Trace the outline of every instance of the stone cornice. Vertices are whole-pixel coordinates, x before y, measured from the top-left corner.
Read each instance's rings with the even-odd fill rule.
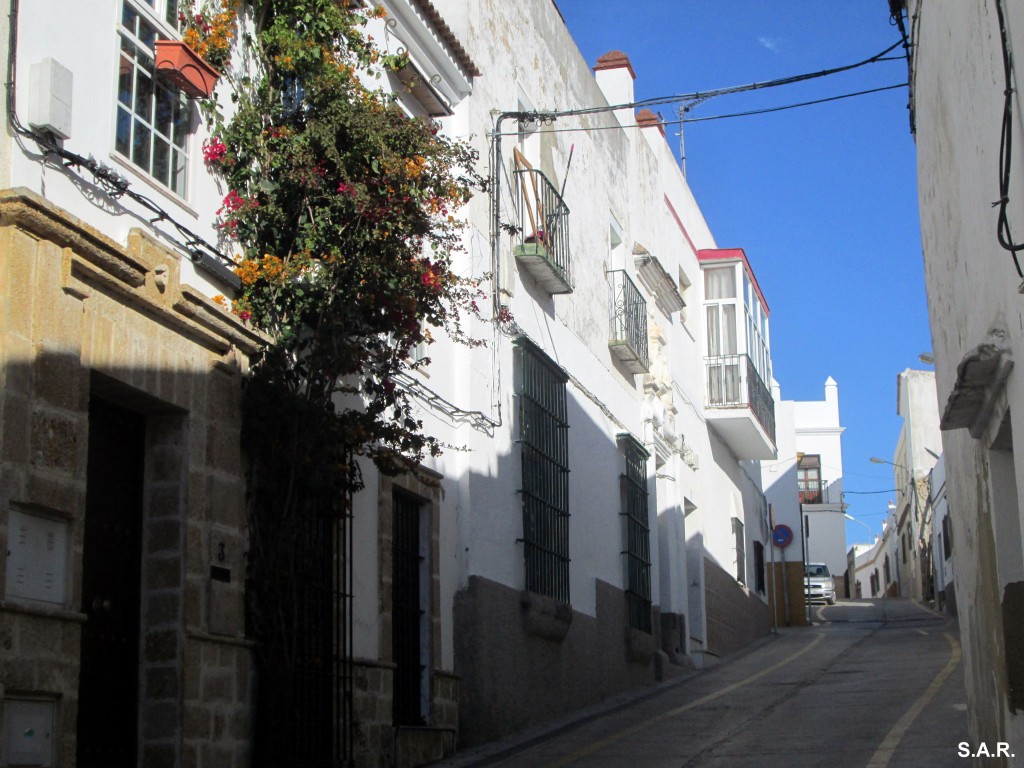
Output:
[[[114,295],[139,312],[146,314],[219,355],[232,358],[225,363],[232,368],[245,368],[247,361],[237,359],[239,353],[247,358],[255,353],[267,340],[192,286],[180,282],[180,257],[140,229],[131,229],[127,248],[26,188],[0,190],[0,226],[18,228],[41,240],[53,243],[63,249],[62,284],[66,292],[81,299],[89,297],[94,289]]]

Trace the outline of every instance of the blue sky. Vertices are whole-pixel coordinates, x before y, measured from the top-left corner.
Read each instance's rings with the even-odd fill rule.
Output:
[[[917,355],[931,351],[918,220],[914,142],[909,130],[906,88],[772,114],[687,124],[684,129],[688,180],[720,247],[744,247],[771,308],[773,368],[785,399],[822,399],[825,379],[830,375],[839,383],[845,486],[850,513],[879,533],[891,491],[877,494],[852,493],[893,489],[892,468],[868,463],[871,455],[891,460],[902,420],[896,415],[896,375],[906,368],[928,368]],[[765,0],[557,0],[559,8],[587,63],[616,48],[628,54],[636,74],[635,91],[638,99],[746,84],[841,66],[869,58],[899,40],[898,30],[890,24],[887,0],[769,1]],[[849,72],[790,86],[712,99],[697,107],[690,116],[703,117],[784,105],[906,82],[907,66],[902,60],[874,64]],[[847,522],[847,544],[868,540],[867,531],[859,524]],[[675,107],[660,107],[664,120],[676,119]]]

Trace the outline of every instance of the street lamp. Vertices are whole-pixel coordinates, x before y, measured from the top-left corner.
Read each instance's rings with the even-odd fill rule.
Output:
[[[868,525],[862,521],[858,519],[847,513],[844,513],[844,517],[848,520],[855,522],[861,525],[867,529],[870,537],[874,538],[874,533]]]
[[[878,464],[887,464],[904,470],[910,472],[905,466],[877,457],[870,457],[869,460],[871,463]]]

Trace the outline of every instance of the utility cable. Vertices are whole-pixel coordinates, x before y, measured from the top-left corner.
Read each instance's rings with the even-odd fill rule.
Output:
[[[908,83],[900,83],[891,85],[812,100],[774,107],[703,117],[690,117],[664,121],[659,122],[662,127],[758,115],[783,111],[842,100],[907,87]],[[636,124],[628,126],[615,125],[587,127],[563,128],[551,128],[544,131],[547,133],[594,132],[604,130],[619,130],[625,128],[644,128],[648,125]],[[509,132],[500,135],[504,136],[517,136],[521,134]]]
[[[9,37],[7,71],[7,91],[6,108],[8,123],[16,135],[33,140],[47,156],[55,156],[61,159],[63,168],[84,168],[89,171],[98,187],[114,201],[125,195],[142,206],[153,216],[149,221],[151,225],[163,222],[169,223],[178,233],[179,239],[162,230],[157,230],[172,243],[187,253],[193,262],[204,267],[222,281],[236,289],[242,285],[232,269],[237,263],[176,219],[168,212],[151,199],[132,190],[128,180],[113,169],[97,161],[93,156],[85,157],[65,149],[51,136],[45,132],[24,127],[16,112],[15,92],[17,39],[18,0],[12,0],[9,15]]]
[[[702,122],[740,117],[759,115],[837,101],[850,98],[897,89],[906,87],[909,83],[900,83],[866,90],[817,99],[793,104],[726,114],[696,118],[685,118],[675,121],[664,123],[664,125]]]
[[[1024,243],[1015,243],[1011,232],[1007,211],[1009,203],[1009,192],[1011,177],[1013,128],[1012,124],[1013,72],[1012,56],[1009,49],[1008,33],[1005,21],[1002,0],[995,0],[1000,35],[1004,78],[1004,103],[1001,130],[999,156],[999,200],[992,205],[998,208],[997,236],[1000,246],[1011,253],[1018,276],[1024,278],[1024,272],[1017,257],[1017,252],[1024,250]]]
[[[575,109],[538,112],[505,113],[511,117],[547,122],[559,117],[583,115],[685,102],[703,102],[714,97],[778,87],[828,76],[848,71],[885,60],[886,55],[902,45],[902,41],[898,41],[876,55],[855,63],[838,67],[776,79],[691,93],[657,97],[616,105],[609,105]]]

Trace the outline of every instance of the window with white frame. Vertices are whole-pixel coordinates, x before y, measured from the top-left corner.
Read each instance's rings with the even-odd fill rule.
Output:
[[[185,197],[187,190],[187,169],[189,165],[189,138],[193,128],[193,108],[188,99],[173,86],[155,75],[154,46],[157,39],[170,37],[177,28],[178,0],[123,0],[119,30],[120,51],[118,69],[115,129],[115,151],[134,165],[179,196]]]
[[[747,325],[747,351],[749,356],[762,380],[767,383],[771,381],[771,364],[769,352],[768,323],[768,317],[758,291],[744,270],[744,307]]]

